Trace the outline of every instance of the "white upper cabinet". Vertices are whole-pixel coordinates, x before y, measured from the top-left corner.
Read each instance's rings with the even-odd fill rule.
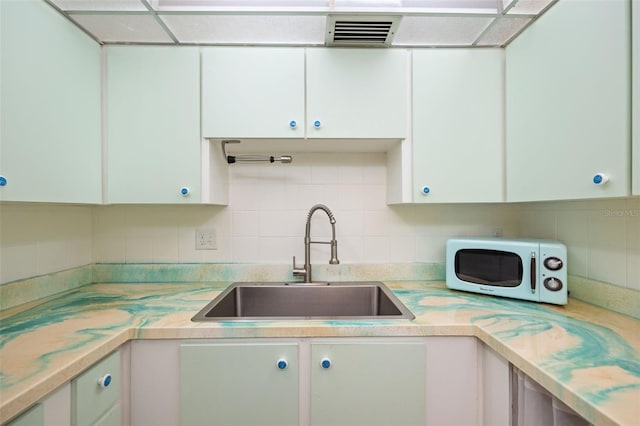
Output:
[[[504,52],[499,49],[430,49],[413,51],[413,94],[412,98],[413,112],[413,202],[504,202],[504,169],[503,164],[504,134]]]
[[[199,49],[194,47],[167,47],[111,46],[107,49],[108,196],[108,203],[197,203],[201,201],[201,190],[200,87]]]
[[[90,203],[101,203],[102,195],[100,105],[100,46],[44,2],[38,0],[0,1],[1,28],[0,65],[1,86],[0,175],[5,178],[0,183],[0,200],[8,201]]]
[[[407,136],[407,50],[356,49],[215,47],[202,49],[202,133],[204,137],[221,138],[317,138],[324,139],[369,138],[400,139]]]
[[[304,117],[305,105],[304,93],[305,89],[305,80],[304,71],[305,63],[304,48],[258,48],[236,47],[214,47],[202,49],[202,133],[204,137],[234,138],[303,138],[305,129]]]
[[[339,49],[311,48],[307,51],[306,73],[307,77],[307,138],[382,138],[401,139],[407,136],[407,121],[406,117],[408,81],[407,61],[408,51],[399,49]]]
[[[561,0],[506,48],[506,117],[507,201],[519,201],[568,199],[623,196],[630,194],[630,15],[629,0]]]

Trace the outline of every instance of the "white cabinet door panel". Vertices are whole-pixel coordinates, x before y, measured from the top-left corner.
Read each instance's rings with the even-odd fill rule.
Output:
[[[0,132],[0,174],[6,178],[6,186],[0,186],[0,200],[7,201],[85,203],[102,203],[100,85],[100,46],[44,2],[35,0],[0,1],[1,55],[0,83],[1,87]]]
[[[564,0],[557,3],[506,48],[507,184],[507,201],[527,201],[626,196],[630,193],[630,31],[629,0]],[[595,185],[593,179],[597,173],[605,173],[610,178],[606,184]]]
[[[380,343],[312,343],[311,354],[311,425],[360,425],[364,426],[385,425],[425,425],[425,344],[420,342]],[[321,362],[329,360],[330,365],[324,369]]]
[[[504,170],[503,161],[504,139],[504,85],[504,52],[500,49],[434,49],[413,51],[413,183],[413,201],[418,202],[499,202],[504,200]]]
[[[406,112],[408,75],[407,68],[407,51],[398,49],[379,50],[375,49],[337,49],[309,48],[307,52],[307,138],[387,138],[400,139],[406,137],[407,129]],[[316,121],[320,123],[320,127],[313,126]]]
[[[200,188],[201,182],[200,100],[199,49],[190,47],[165,47],[111,46],[107,49],[108,95],[108,203],[198,203],[201,199]],[[180,193],[183,187],[189,188],[190,195],[185,197]]]
[[[180,424],[184,426],[217,425],[225,426],[240,425],[282,426],[299,424],[298,397],[299,369],[297,355],[297,343],[272,344],[246,343],[244,344],[184,344],[180,346]],[[281,359],[287,362],[286,368],[278,368],[277,364]]]
[[[305,107],[304,91],[305,83],[304,69],[305,64],[304,48],[276,48],[217,47],[202,49],[202,133],[204,137],[229,138],[303,138],[305,129],[304,115]]]

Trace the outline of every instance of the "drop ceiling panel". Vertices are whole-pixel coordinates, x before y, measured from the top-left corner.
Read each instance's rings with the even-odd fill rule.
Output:
[[[100,40],[104,42],[149,43],[172,43],[173,41],[156,20],[150,15],[110,15],[106,14],[94,15],[72,15],[71,18],[88,31],[93,34]]]
[[[147,10],[140,0],[49,0],[61,9],[67,11],[145,11]]]
[[[232,15],[222,14],[220,15],[160,15],[161,18],[181,43],[249,44],[309,44],[320,45],[324,43],[324,37],[326,18],[322,16],[284,15]]]
[[[483,35],[477,43],[478,46],[502,46],[509,41],[525,27],[531,20],[531,18],[499,18]]]
[[[489,25],[494,18],[488,17],[443,17],[421,16],[405,16],[402,20],[401,24],[395,36],[393,46],[458,46],[471,45]]]
[[[557,0],[519,0],[515,5],[515,6],[508,11],[508,14],[538,14],[544,10],[548,5],[555,2]]]

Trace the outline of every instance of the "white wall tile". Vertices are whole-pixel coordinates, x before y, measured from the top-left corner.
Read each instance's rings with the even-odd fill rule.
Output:
[[[640,200],[637,196],[628,198],[568,201],[541,203],[529,203],[521,205],[520,222],[520,235],[558,239],[567,245],[568,253],[568,273],[620,286],[640,290],[640,261],[637,256],[640,251]]]
[[[0,274],[0,284],[12,281],[86,265],[92,262],[92,207],[83,206],[26,204],[0,204],[0,249],[1,253]]]

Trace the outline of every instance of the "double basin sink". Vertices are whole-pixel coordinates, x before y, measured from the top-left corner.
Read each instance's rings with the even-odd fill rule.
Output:
[[[300,284],[302,283],[248,283],[234,283],[208,304],[192,318],[193,322],[248,320],[248,321],[285,319],[314,320],[412,319],[415,317],[390,290],[382,282],[343,282]]]

